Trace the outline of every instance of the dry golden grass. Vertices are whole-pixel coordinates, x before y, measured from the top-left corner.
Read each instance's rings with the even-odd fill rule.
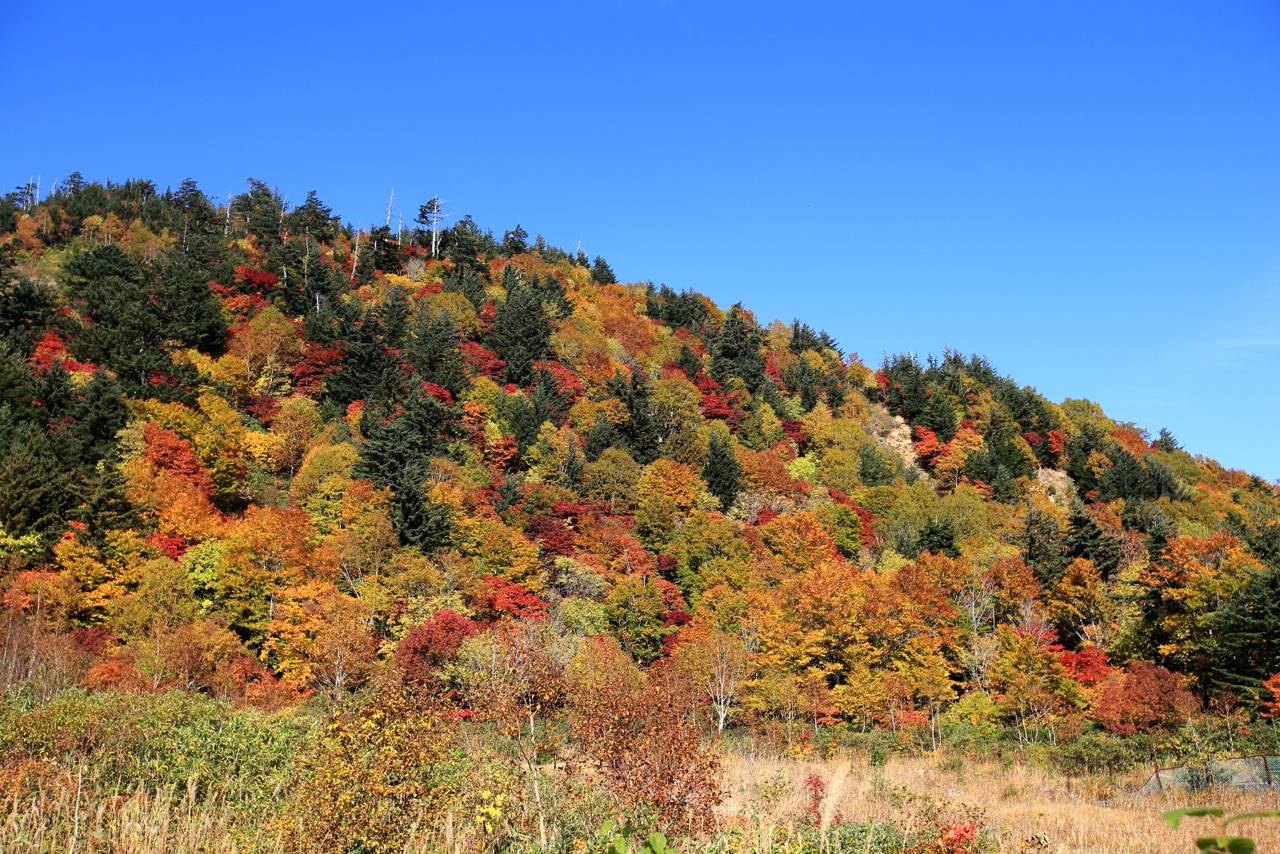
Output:
[[[156,854],[160,852],[208,852],[212,854],[231,854],[241,852],[279,852],[279,834],[253,826],[241,810],[216,799],[197,799],[194,787],[182,793],[168,790],[124,792],[90,799],[74,779],[59,781],[47,780],[36,792],[11,798],[0,815],[0,851],[15,854],[31,852],[65,852],[69,854]]]
[[[1221,788],[1196,794],[1176,793],[1148,796],[1132,794],[1147,777],[1141,772],[1122,778],[1095,777],[1072,780],[1037,767],[1016,763],[1007,768],[992,762],[966,761],[957,768],[930,757],[890,757],[884,768],[872,768],[863,760],[796,760],[728,753],[725,757],[728,798],[721,808],[724,823],[749,828],[758,849],[766,849],[767,839],[780,836],[809,805],[803,782],[814,774],[827,784],[821,814],[827,822],[837,811],[846,821],[889,821],[908,833],[922,828],[932,810],[963,816],[965,805],[976,809],[1002,852],[1107,852],[1111,854],[1175,854],[1194,851],[1193,838],[1210,833],[1212,826],[1204,819],[1187,820],[1176,832],[1162,820],[1161,813],[1178,807],[1216,805],[1232,813],[1280,809],[1280,794]],[[1233,826],[1233,832],[1254,837],[1259,852],[1280,852],[1280,820],[1255,820]]]
[[[1233,813],[1280,808],[1280,794],[1221,789],[1200,794],[1132,795],[1146,777],[1140,772],[1115,780],[1099,777],[1071,780],[1036,766],[1016,763],[1006,768],[991,762],[948,762],[930,757],[891,757],[883,768],[870,767],[864,759],[801,760],[727,750],[723,757],[726,799],[718,811],[721,829],[737,831],[735,844],[717,850],[761,852],[797,850],[792,842],[812,803],[804,782],[812,775],[822,780],[826,795],[818,806],[818,823],[825,828],[839,821],[889,823],[907,837],[932,825],[954,823],[976,814],[991,834],[999,852],[1174,854],[1194,851],[1192,840],[1212,829],[1204,820],[1190,820],[1175,832],[1159,817],[1164,810],[1193,805],[1218,805]],[[0,852],[64,852],[71,854],[150,854],[154,852],[279,853],[282,849],[278,825],[270,816],[252,817],[217,798],[199,799],[194,787],[186,791],[133,791],[89,798],[77,785],[77,777],[63,773],[58,779],[46,777],[37,788],[0,806]],[[459,818],[447,827],[413,833],[405,852],[491,850]],[[1238,825],[1238,832],[1255,838],[1259,852],[1280,852],[1280,820],[1259,820]]]

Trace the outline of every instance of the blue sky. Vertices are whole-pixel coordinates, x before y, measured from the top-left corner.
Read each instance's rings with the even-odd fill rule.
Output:
[[[151,177],[163,186],[190,176],[220,199],[255,175],[297,202],[312,188],[350,222],[380,221],[392,186],[406,219],[432,194],[498,232],[518,223],[560,245],[606,256],[622,278],[696,288],[725,304],[741,299],[762,319],[799,317],[827,330],[870,363],[889,352],[975,351],[1052,398],[1090,397],[1119,419],[1170,429],[1190,449],[1270,478],[1280,477],[1280,381],[1280,6],[1274,0],[1205,2],[736,3],[666,2],[327,4],[21,3],[0,0],[0,46],[13,69],[0,96],[7,131],[0,139],[0,162],[12,186],[39,172],[46,182],[77,169],[90,178]]]

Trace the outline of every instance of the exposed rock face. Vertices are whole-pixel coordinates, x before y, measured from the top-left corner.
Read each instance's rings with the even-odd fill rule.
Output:
[[[1076,492],[1074,481],[1065,471],[1049,468],[1038,468],[1036,475],[1037,487],[1055,503],[1061,506],[1068,506]]]
[[[900,416],[891,415],[882,405],[876,404],[867,426],[872,430],[880,445],[898,458],[907,469],[919,468],[912,438],[910,425]]]

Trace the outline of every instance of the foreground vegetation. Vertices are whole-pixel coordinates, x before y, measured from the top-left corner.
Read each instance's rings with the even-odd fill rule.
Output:
[[[740,304],[724,310],[696,292],[617,282],[606,260],[555,249],[517,226],[498,239],[467,218],[446,224],[434,199],[421,206],[414,229],[346,226],[313,194],[293,209],[264,183],[217,206],[192,181],[162,193],[148,181],[99,184],[73,176],[42,200],[25,187],[0,199],[0,772],[11,848],[302,850],[803,850],[962,851],[1070,848],[1106,829],[1145,828],[1111,846],[1172,842],[1176,830],[1147,824],[1167,803],[1128,802],[1121,780],[1162,763],[1193,765],[1198,786],[1214,786],[1213,756],[1277,751],[1272,720],[1280,708],[1280,495],[1275,485],[1186,452],[1172,435],[1114,421],[1088,400],[1049,401],[975,357],[892,357],[873,368],[804,322],[761,324]],[[1089,823],[1025,809],[1038,801],[1030,786],[968,796],[969,780],[1023,779],[1078,797]],[[1213,793],[1227,808],[1247,809],[1250,796]]]
[[[664,768],[598,765],[570,751],[546,751],[534,769],[536,787],[506,740],[487,725],[434,718],[425,726],[402,696],[374,698],[325,718],[318,708],[306,707],[267,714],[177,692],[150,695],[68,690],[39,705],[15,692],[4,705],[0,733],[8,763],[1,781],[0,847],[7,851],[227,851],[258,852],[353,850],[454,851],[602,851],[622,842],[641,852],[658,825],[667,832],[666,845],[688,852],[1076,852],[1080,851],[1149,852],[1191,851],[1192,829],[1170,829],[1159,813],[1191,803],[1219,805],[1236,814],[1275,808],[1275,794],[1210,786],[1200,791],[1135,794],[1151,772],[1146,761],[1112,755],[1110,771],[1083,770],[1077,755],[1051,749],[1025,750],[1012,733],[976,753],[953,743],[929,752],[898,739],[823,731],[821,748],[796,750],[738,731],[699,756],[716,770],[696,783],[718,793],[709,821],[681,832],[660,819],[662,788],[697,770],[698,755]],[[1280,844],[1280,824],[1255,819],[1234,828],[1253,837],[1264,852]],[[650,794],[640,797],[626,788],[631,774]],[[644,746],[659,756],[664,746],[649,732]],[[1185,751],[1170,744],[1165,761],[1187,759]]]

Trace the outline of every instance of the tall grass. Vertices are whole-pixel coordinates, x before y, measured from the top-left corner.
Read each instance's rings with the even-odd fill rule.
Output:
[[[92,791],[84,782],[92,772],[81,767],[75,774],[42,780],[35,790],[12,795],[4,806],[0,834],[0,852],[66,852],[70,854],[154,854],[168,852],[281,852],[280,833],[269,826],[258,826],[242,806],[222,796],[216,788],[201,787],[194,777],[186,787],[167,786],[151,789]]]
[[[1147,773],[1069,778],[1039,766],[981,761],[947,762],[940,758],[891,756],[882,768],[846,760],[802,760],[736,753],[725,757],[726,783],[731,796],[722,807],[722,822],[742,825],[761,851],[794,833],[796,816],[804,812],[804,781],[812,775],[827,782],[822,816],[839,812],[845,819],[894,826],[905,843],[938,815],[977,815],[985,827],[987,843],[997,852],[1107,852],[1111,854],[1176,854],[1194,851],[1195,826],[1172,829],[1159,818],[1163,811],[1188,805],[1219,805],[1230,814],[1277,808],[1280,799],[1275,792],[1220,788],[1192,794],[1176,793],[1142,796],[1134,793]],[[1280,821],[1261,819],[1240,824],[1240,833],[1254,837],[1259,852],[1280,851]],[[764,798],[762,793],[784,793]]]

